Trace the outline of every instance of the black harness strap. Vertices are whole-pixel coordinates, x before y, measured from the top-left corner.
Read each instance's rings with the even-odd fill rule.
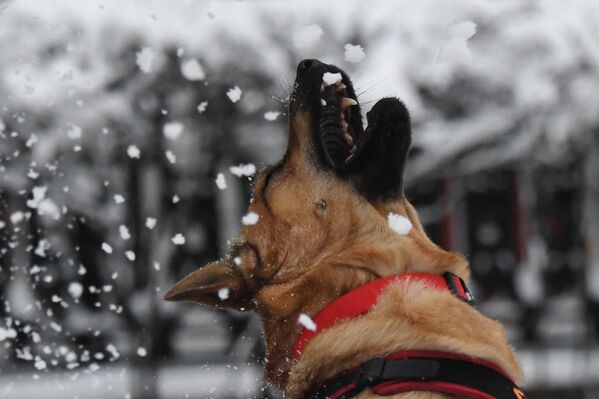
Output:
[[[435,391],[433,383],[450,383],[482,392],[496,399],[524,399],[522,392],[512,381],[494,369],[476,363],[463,360],[432,358],[414,358],[391,360],[387,360],[383,358],[375,358],[362,364],[359,369],[344,373],[330,380],[321,387],[312,397],[316,399],[323,399],[331,397],[344,388],[348,388],[343,394],[337,395],[335,399],[347,399],[357,395],[368,387],[372,387],[389,382],[417,381],[419,382],[431,382],[430,390]]]

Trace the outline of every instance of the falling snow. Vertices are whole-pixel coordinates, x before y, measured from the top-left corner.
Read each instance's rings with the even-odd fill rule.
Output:
[[[264,118],[268,121],[276,121],[281,113],[276,111],[269,111],[265,113],[264,114]]]
[[[129,147],[128,145],[127,152],[128,156],[133,159],[139,159],[141,154],[141,153],[140,149],[136,146],[134,145],[130,145]]]
[[[409,219],[399,214],[389,213],[387,218],[389,227],[394,231],[400,235],[406,235],[412,230],[412,225]]]
[[[253,212],[250,212],[248,213],[242,217],[242,224],[245,225],[254,225],[258,222],[259,218],[259,216],[257,213]]]
[[[181,72],[186,79],[192,81],[200,81],[205,79],[205,73],[200,63],[195,59],[191,59],[186,61],[181,64]]]
[[[184,128],[183,124],[181,122],[173,121],[174,122],[169,122],[164,125],[163,129],[163,133],[166,138],[170,140],[174,140],[178,139],[183,132]]]
[[[344,47],[344,57],[345,61],[352,63],[358,63],[362,61],[365,56],[364,49],[359,45],[353,45],[348,43]]]
[[[317,326],[310,316],[307,315],[307,314],[301,313],[298,319],[298,322],[305,328],[311,331],[316,331],[317,327]]]
[[[140,51],[136,53],[136,63],[142,72],[146,74],[152,72],[152,66],[154,58],[154,53],[152,49],[148,47],[143,47]]]
[[[255,165],[250,163],[251,164],[241,164],[237,166],[231,166],[229,169],[232,174],[238,177],[249,176],[251,176],[256,173],[256,167]]]
[[[218,173],[216,178],[215,181],[216,184],[219,190],[225,190],[227,187],[227,185],[224,174],[222,173]]]
[[[180,233],[178,233],[172,238],[172,242],[176,245],[181,245],[185,244],[186,240],[184,236]]]
[[[238,86],[234,86],[234,87],[229,89],[226,94],[227,95],[231,102],[235,103],[240,100],[242,95],[242,91]]]

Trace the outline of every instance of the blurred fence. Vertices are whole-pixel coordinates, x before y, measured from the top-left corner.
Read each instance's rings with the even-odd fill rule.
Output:
[[[101,398],[265,397],[271,395],[261,382],[262,345],[258,322],[248,316],[162,302],[162,293],[179,277],[223,253],[227,240],[235,234],[248,199],[248,181],[227,171],[232,164],[274,162],[282,153],[286,138],[285,103],[298,59],[316,57],[338,64],[355,76],[364,108],[383,95],[402,97],[412,112],[415,138],[408,173],[408,197],[416,204],[432,240],[447,248],[464,252],[471,261],[476,295],[483,312],[504,322],[522,357],[533,398],[599,398],[599,158],[598,117],[599,9],[593,1],[570,2],[566,10],[557,3],[489,3],[424,1],[416,3],[379,2],[377,6],[305,2],[292,9],[278,2],[182,2],[175,5],[154,1],[57,2],[0,1],[0,297],[0,397],[25,398],[43,390],[48,397]],[[358,65],[343,61],[343,45],[361,43],[367,55]],[[317,38],[306,44],[305,27],[311,23]],[[213,180],[222,172],[227,186],[221,191]],[[237,87],[242,92],[239,102],[226,94]]]

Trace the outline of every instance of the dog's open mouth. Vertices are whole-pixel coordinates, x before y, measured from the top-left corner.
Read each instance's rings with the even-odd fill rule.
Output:
[[[320,86],[320,102],[321,110],[319,114],[318,135],[325,156],[332,166],[340,167],[348,163],[355,156],[362,133],[360,110],[350,82],[339,73],[325,72],[322,77],[322,82]]]

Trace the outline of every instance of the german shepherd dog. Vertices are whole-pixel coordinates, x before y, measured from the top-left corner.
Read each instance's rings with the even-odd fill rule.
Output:
[[[307,330],[315,330],[311,317],[318,324],[316,316],[334,301],[361,287],[391,276],[427,274],[435,278],[449,272],[466,281],[469,276],[468,262],[461,255],[443,250],[428,238],[413,207],[403,194],[402,175],[411,140],[410,118],[406,106],[396,98],[382,98],[367,114],[367,129],[363,128],[360,110],[353,87],[346,73],[334,66],[315,60],[304,60],[299,65],[289,108],[289,136],[285,155],[278,164],[265,168],[256,178],[249,210],[260,217],[255,224],[243,226],[227,257],[204,266],[182,279],[164,297],[168,300],[184,300],[216,307],[251,311],[261,316],[266,342],[266,379],[284,391],[285,398],[333,397],[436,399],[447,398],[497,398],[505,396],[489,394],[470,395],[468,390],[440,389],[417,385],[399,391],[375,389],[374,384],[363,384],[355,396],[336,393],[318,394],[318,390],[346,372],[358,369],[371,359],[381,359],[398,352],[421,351],[436,359],[438,353],[447,353],[489,365],[517,385],[523,380],[522,371],[502,327],[447,290],[432,289],[424,279],[400,280],[384,287],[366,312],[355,317],[336,321],[313,337],[298,354],[296,348],[298,337]],[[412,228],[400,235],[390,227],[389,215],[400,215]],[[524,398],[524,394],[514,385],[514,394],[505,397]],[[417,374],[411,378],[422,382],[431,376]]]

